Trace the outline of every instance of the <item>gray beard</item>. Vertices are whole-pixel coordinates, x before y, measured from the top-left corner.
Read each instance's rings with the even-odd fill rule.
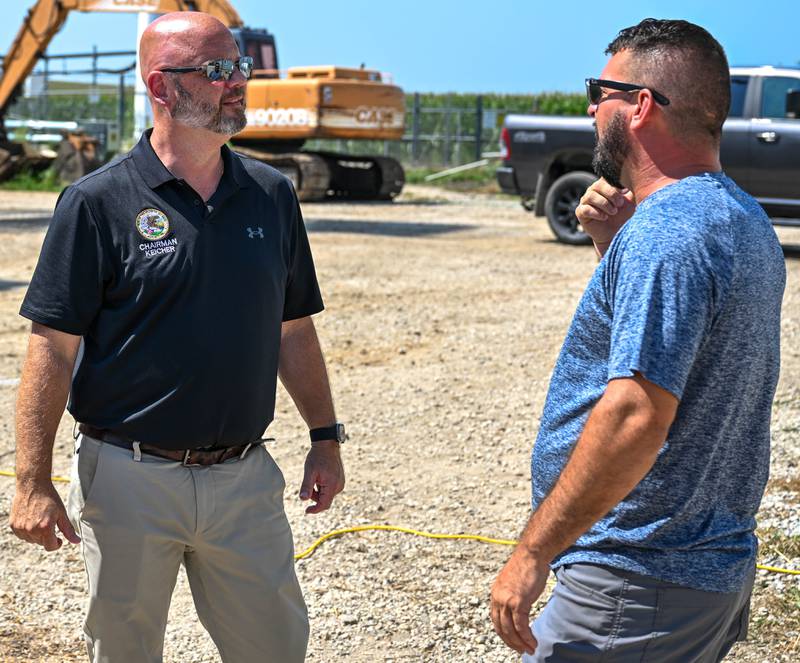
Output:
[[[188,127],[203,129],[222,135],[232,136],[243,130],[247,123],[244,107],[239,108],[234,116],[223,114],[224,109],[222,105],[215,107],[212,103],[194,100],[192,96],[175,77],[174,81],[178,97],[171,114],[173,119]]]
[[[619,189],[625,188],[621,181],[622,168],[630,147],[625,131],[625,125],[624,114],[618,110],[612,117],[607,126],[602,139],[596,129],[597,137],[596,144],[593,154],[592,166],[596,174],[603,178],[613,186]]]

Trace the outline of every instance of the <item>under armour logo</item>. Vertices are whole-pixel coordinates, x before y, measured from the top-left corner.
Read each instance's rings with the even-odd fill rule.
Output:
[[[263,229],[261,227],[257,227],[255,230],[247,226],[246,230],[250,239],[257,238],[264,239]]]

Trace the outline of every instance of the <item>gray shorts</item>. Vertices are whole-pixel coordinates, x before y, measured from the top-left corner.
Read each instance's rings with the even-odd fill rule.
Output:
[[[742,590],[737,593],[721,593],[702,591],[607,567],[587,564],[574,564],[559,568],[556,573],[557,583],[550,600],[531,627],[539,644],[534,655],[523,655],[524,663],[556,662],[661,663],[707,663],[721,661],[735,642],[746,639],[750,600],[755,570],[749,576]]]

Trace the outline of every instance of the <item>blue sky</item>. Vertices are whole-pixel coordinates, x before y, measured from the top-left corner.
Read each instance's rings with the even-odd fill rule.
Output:
[[[235,0],[231,2],[248,25],[267,28],[277,37],[280,67],[316,64],[361,65],[393,73],[395,82],[408,91],[529,93],[551,90],[580,91],[585,77],[599,74],[606,60],[603,50],[619,29],[633,24],[645,17],[684,18],[703,25],[725,46],[731,64],[800,64],[800,2],[796,0],[651,0],[602,2],[579,0],[436,1],[407,0],[399,3],[359,0],[280,2],[261,0]],[[50,54],[91,50],[93,44],[101,51],[134,48],[136,35],[135,15],[74,13],[50,45]],[[3,0],[3,20],[0,26],[0,53],[7,49],[33,0]]]

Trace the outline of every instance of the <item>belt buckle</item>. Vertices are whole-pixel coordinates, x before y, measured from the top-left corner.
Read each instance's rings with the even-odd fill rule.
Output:
[[[189,462],[192,451],[191,449],[187,449],[184,454],[183,460],[181,464],[185,467],[201,467],[204,466],[200,463],[193,463]]]

